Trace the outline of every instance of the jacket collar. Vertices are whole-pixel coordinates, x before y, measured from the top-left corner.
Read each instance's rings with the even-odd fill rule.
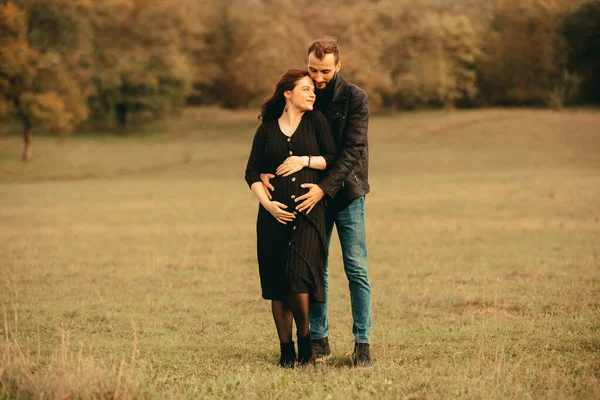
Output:
[[[345,100],[347,96],[346,94],[347,92],[347,87],[348,85],[344,78],[338,73],[336,79],[332,101],[337,102]]]

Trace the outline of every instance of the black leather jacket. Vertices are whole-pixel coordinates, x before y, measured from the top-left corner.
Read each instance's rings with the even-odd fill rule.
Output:
[[[318,109],[322,111],[330,123],[337,148],[337,156],[333,164],[328,166],[326,176],[317,184],[330,197],[329,204],[333,198],[334,203],[338,203],[338,208],[342,209],[354,199],[367,194],[370,190],[368,179],[368,133],[369,107],[366,93],[359,87],[346,81],[338,74],[335,82],[332,100],[325,104],[318,104]]]

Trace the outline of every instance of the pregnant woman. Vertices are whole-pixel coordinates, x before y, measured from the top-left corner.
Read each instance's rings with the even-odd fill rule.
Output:
[[[324,272],[328,249],[325,231],[324,205],[321,200],[312,208],[302,212],[295,211],[296,199],[308,192],[308,185],[318,182],[327,166],[335,160],[335,146],[328,120],[319,111],[312,111],[315,100],[314,84],[306,70],[290,69],[277,82],[274,94],[263,103],[259,117],[261,123],[256,132],[246,170],[245,179],[259,202],[257,225],[257,250],[262,297],[272,301],[272,311],[280,343],[281,354],[279,364],[282,368],[293,368],[296,360],[296,353],[292,336],[292,325],[296,323],[298,346],[298,365],[313,363],[309,330],[309,307],[311,302],[325,302]],[[261,173],[272,174],[271,184],[274,188],[272,195],[266,192],[260,178]]]

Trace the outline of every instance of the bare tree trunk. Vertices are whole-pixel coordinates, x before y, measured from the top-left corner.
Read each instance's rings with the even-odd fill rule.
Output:
[[[23,162],[31,160],[32,156],[32,130],[31,126],[29,122],[25,122],[24,131],[24,150],[22,158]]]
[[[126,105],[124,104],[117,104],[116,109],[116,117],[119,127],[119,132],[122,136],[125,132],[127,122],[127,118],[128,110]]]

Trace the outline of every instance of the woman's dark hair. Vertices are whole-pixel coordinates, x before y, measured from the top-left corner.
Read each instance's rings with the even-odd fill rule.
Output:
[[[261,111],[258,117],[259,121],[270,121],[278,119],[284,111],[285,103],[284,91],[293,90],[299,80],[309,75],[308,70],[293,69],[289,69],[281,76],[276,85],[274,93],[264,101],[261,107]]]

